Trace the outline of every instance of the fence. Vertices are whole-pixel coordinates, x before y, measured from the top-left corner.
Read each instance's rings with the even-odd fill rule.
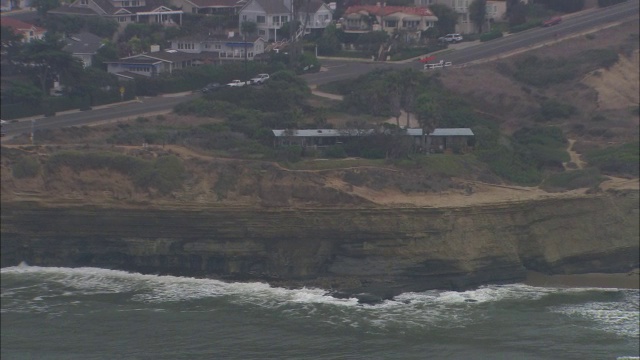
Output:
[[[423,70],[428,70],[447,67],[453,66],[451,62],[444,62],[442,59],[440,62],[432,64],[424,64]]]

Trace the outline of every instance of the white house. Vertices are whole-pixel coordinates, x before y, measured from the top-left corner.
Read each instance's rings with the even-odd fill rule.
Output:
[[[307,34],[316,31],[322,31],[332,20],[332,12],[328,5],[319,0],[311,0],[300,9],[292,9],[292,0],[249,0],[239,12],[239,28],[243,22],[253,22],[257,24],[258,35],[262,37],[267,41],[276,41],[281,40],[282,36],[277,32],[284,24],[290,22],[294,19],[298,21],[305,26]]]
[[[163,0],[74,0],[71,4],[59,7],[48,11],[46,14],[78,16],[100,16],[115,19],[121,26],[125,26],[130,23],[158,23],[166,26],[177,25],[181,24],[183,11],[181,10],[174,10],[164,5]]]

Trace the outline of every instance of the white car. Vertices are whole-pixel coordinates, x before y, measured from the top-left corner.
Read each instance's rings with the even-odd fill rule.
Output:
[[[461,42],[463,39],[463,37],[459,34],[448,34],[443,37],[439,38],[438,40],[442,42],[453,43]]]
[[[246,82],[245,82],[238,80],[232,80],[231,82],[226,85],[229,87],[242,87],[246,85]]]
[[[267,80],[270,78],[269,74],[258,74],[258,75],[250,80],[250,84],[257,85],[262,84]]]

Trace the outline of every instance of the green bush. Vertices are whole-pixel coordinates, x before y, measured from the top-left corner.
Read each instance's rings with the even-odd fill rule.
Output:
[[[328,147],[324,150],[324,154],[326,157],[333,158],[343,158],[347,157],[347,154],[343,146],[339,145],[335,145],[333,146]]]
[[[41,167],[39,161],[34,157],[21,157],[12,167],[12,173],[13,177],[17,179],[30,178],[37,176],[40,172]]]
[[[515,70],[513,75],[516,80],[535,86],[544,86],[563,82],[575,78],[578,73],[576,63],[567,61],[566,59],[540,58],[533,55],[529,55],[515,61]]]
[[[182,186],[184,175],[184,168],[181,160],[174,156],[164,156],[151,161],[111,152],[93,152],[87,153],[75,151],[64,151],[53,154],[46,162],[46,170],[51,173],[55,173],[62,167],[68,167],[75,171],[106,169],[118,172],[130,178],[137,187],[156,190],[162,194],[166,194]]]
[[[596,168],[591,168],[585,169],[567,171],[560,173],[553,174],[546,178],[541,185],[541,188],[547,191],[555,191],[572,190],[582,188],[593,188],[598,186],[605,179]]]
[[[525,23],[514,26],[513,26],[509,29],[509,33],[516,33],[533,28],[539,27],[543,24],[541,20],[530,20],[532,21],[528,21]]]
[[[492,31],[485,33],[481,34],[480,37],[480,41],[483,42],[489,41],[495,39],[503,37],[503,33],[500,31],[499,30],[495,31],[492,30]]]
[[[590,151],[586,153],[586,158],[589,164],[597,167],[602,173],[612,175],[635,176],[639,176],[640,152],[640,142],[635,142],[618,146]]]
[[[549,100],[542,103],[540,109],[540,114],[544,120],[550,120],[556,118],[567,118],[576,113],[576,108],[572,105],[563,103],[553,100]]]

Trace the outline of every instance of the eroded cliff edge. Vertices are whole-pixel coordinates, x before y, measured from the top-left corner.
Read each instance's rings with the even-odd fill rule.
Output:
[[[513,282],[523,280],[526,269],[547,273],[625,272],[639,266],[639,192],[635,190],[618,190],[597,194],[465,207],[437,208],[288,209],[212,208],[195,210],[102,208],[90,206],[49,206],[26,202],[2,202],[1,225],[1,266],[12,266],[24,261],[31,265],[76,267],[91,266],[151,273],[269,281],[284,285],[309,285],[353,293],[368,292],[389,296],[403,291],[418,291],[435,288],[462,289],[488,283]]]

